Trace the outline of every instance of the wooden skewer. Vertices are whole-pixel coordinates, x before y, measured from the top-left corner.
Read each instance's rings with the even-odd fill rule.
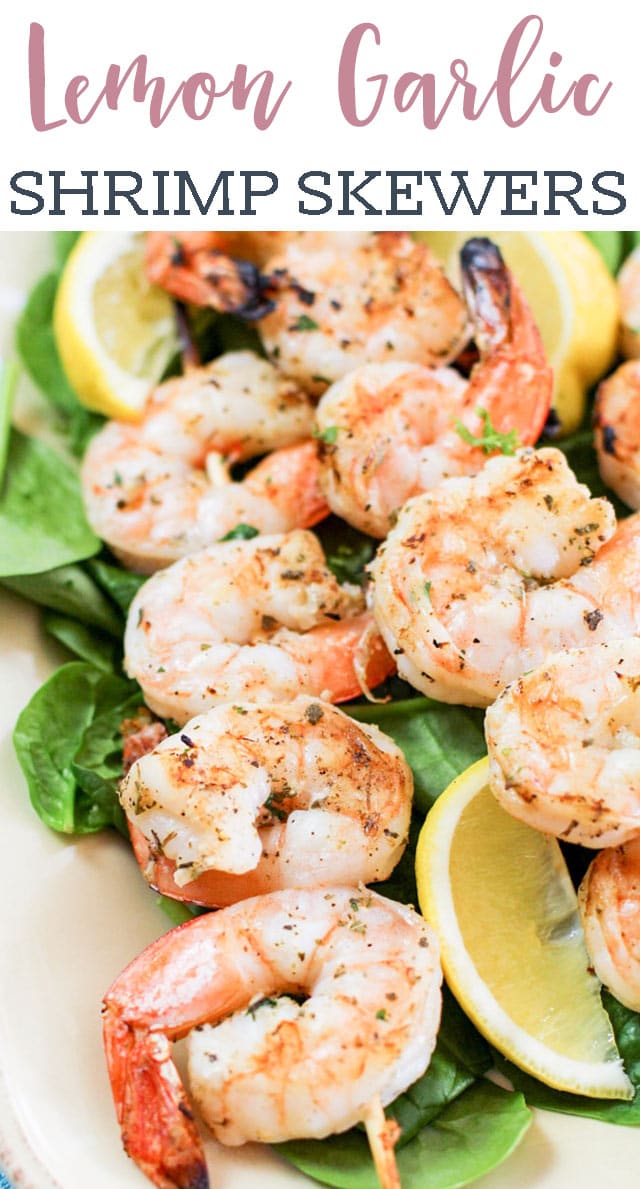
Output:
[[[401,1129],[395,1121],[386,1119],[380,1098],[376,1096],[369,1104],[363,1121],[376,1171],[383,1189],[402,1189],[395,1155],[395,1145],[401,1133]]]

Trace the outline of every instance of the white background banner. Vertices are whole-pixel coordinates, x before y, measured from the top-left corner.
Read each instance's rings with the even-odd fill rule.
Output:
[[[590,0],[430,3],[413,0],[355,0],[339,5],[300,4],[299,0],[247,0],[235,5],[200,0],[169,6],[131,0],[89,6],[84,0],[5,6],[0,54],[3,120],[0,227],[18,229],[211,225],[343,228],[513,226],[630,228],[640,226],[639,75],[637,53],[640,16],[626,0]]]

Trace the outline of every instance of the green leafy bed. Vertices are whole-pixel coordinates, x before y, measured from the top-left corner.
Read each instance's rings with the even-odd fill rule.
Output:
[[[85,521],[76,469],[54,449],[9,427],[15,371],[8,369],[0,392],[0,584],[43,608],[43,627],[74,657],[55,671],[19,715],[13,738],[34,809],[49,828],[69,834],[86,834],[111,826],[127,834],[115,787],[122,767],[121,723],[142,705],[141,690],[122,674],[122,639],[127,609],[143,579],[126,571],[109,555]],[[489,1171],[512,1151],[531,1121],[531,1106],[632,1126],[640,1126],[640,1097],[624,1103],[584,1099],[554,1091],[509,1065],[485,1043],[446,990],[443,1020],[435,1054],[427,1073],[388,1109],[403,1127],[397,1157],[403,1184],[414,1189],[454,1189]],[[354,704],[346,707],[355,718],[376,723],[399,743],[412,767],[415,781],[414,835],[435,799],[455,776],[484,753],[483,712],[430,701],[395,679],[388,685],[393,700],[384,704]],[[55,346],[51,316],[60,271],[75,236],[62,232],[57,238],[58,268],[36,284],[16,329],[20,360],[50,404],[51,418],[69,454],[79,456],[102,419],[82,408],[67,384]],[[278,1153],[315,1179],[347,1189],[374,1189],[377,1183],[364,1132],[356,1129],[321,1141],[297,1141],[277,1146]],[[376,544],[332,517],[317,529],[338,579],[360,580]],[[239,345],[258,345],[253,333],[231,319],[199,314],[195,328],[203,359]],[[640,1018],[605,993],[605,1002],[630,1079],[640,1088]],[[588,427],[560,444],[577,474],[598,494],[603,492]],[[412,847],[381,892],[405,902],[415,902]],[[610,265],[618,265],[623,239],[593,234]],[[496,1066],[510,1081],[515,1091],[505,1090],[484,1075]],[[163,902],[175,923],[191,915],[182,905]]]

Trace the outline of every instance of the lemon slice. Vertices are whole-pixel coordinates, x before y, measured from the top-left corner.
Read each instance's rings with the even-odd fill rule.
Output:
[[[630,1099],[635,1095],[616,1048],[609,1018],[601,1005],[598,979],[591,973],[578,913],[577,899],[557,841],[530,828],[504,812],[488,788],[488,762],[485,758],[466,770],[438,799],[421,832],[415,860],[420,908],[439,936],[444,973],[454,994],[480,1031],[516,1065],[552,1087],[593,1097]]]
[[[598,250],[581,232],[569,231],[547,232],[502,232],[486,233],[500,248],[506,262],[520,283],[530,304],[554,373],[553,405],[560,420],[563,433],[569,433],[579,425],[583,417],[588,389],[609,370],[616,357],[619,320],[619,306],[616,286]],[[471,232],[419,232],[414,235],[428,242],[445,267],[453,282],[459,286],[459,250]]]
[[[59,286],[54,314],[54,329],[58,348],[67,377],[82,404],[109,417],[136,419],[150,390],[158,382],[178,347],[172,300],[165,292],[147,281],[144,266],[144,236],[132,233],[91,232],[83,234],[77,242],[66,264]]]

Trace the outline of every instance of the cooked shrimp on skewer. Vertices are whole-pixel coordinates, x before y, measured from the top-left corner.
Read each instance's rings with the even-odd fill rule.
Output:
[[[596,398],[594,424],[595,441],[600,472],[603,480],[630,508],[640,509],[640,360],[632,360],[623,364],[607,379],[600,384]]]
[[[621,332],[620,343],[622,354],[629,359],[640,357],[640,245],[628,256],[618,275],[618,291],[620,303]]]
[[[412,496],[435,487],[447,476],[478,473],[489,455],[500,448],[501,435],[509,435],[520,445],[534,444],[543,428],[551,402],[552,374],[530,311],[495,246],[487,239],[472,239],[462,250],[462,272],[476,340],[482,354],[468,384],[454,368],[433,368],[398,360],[362,365],[337,382],[324,394],[316,411],[322,464],[321,485],[331,509],[364,532],[383,538],[395,520],[398,509]],[[480,408],[495,432],[492,439],[484,434]],[[484,437],[485,449],[471,443]]]
[[[214,545],[155,574],[139,591],[131,606],[125,636],[126,670],[139,681],[149,706],[160,715],[173,717],[179,724],[218,703],[251,701],[261,703],[290,701],[301,692],[337,703],[357,696],[366,686],[374,687],[395,668],[374,625],[359,586],[340,585],[328,568],[319,542],[313,533],[298,530],[288,533]]]
[[[329,512],[318,485],[319,464],[310,437],[313,421],[312,406],[296,384],[283,378],[269,363],[247,350],[223,355],[211,363],[158,386],[150,396],[140,423],[109,422],[91,441],[83,463],[81,478],[87,516],[93,528],[128,566],[147,574],[224,536],[242,522],[261,532],[278,532],[314,524]],[[240,482],[232,482],[229,465],[273,451]]]
[[[407,843],[413,787],[411,772],[396,744],[376,727],[358,723],[328,703],[301,696],[291,703],[260,706],[245,703],[219,706],[187,723],[181,732],[166,739],[133,765],[120,786],[119,797],[128,818],[136,853],[147,881],[165,894],[214,907],[280,888],[375,882],[389,877]]]
[[[590,498],[587,487],[578,483],[561,451],[524,449],[511,457],[492,458],[476,477],[447,479],[438,489],[409,501],[370,567],[374,582],[372,603],[376,621],[404,679],[438,700],[483,706],[490,704],[507,684],[557,651],[640,634],[640,516],[632,516],[617,526],[612,507],[606,500]]]
[[[492,791],[505,809],[533,827],[587,847],[610,847],[627,841],[640,833],[640,639],[630,638],[571,650],[546,659],[544,663],[513,682],[487,711],[485,729],[489,754]]]
[[[302,234],[288,239],[281,253],[269,260],[270,290],[274,303],[274,311],[261,320],[259,329],[269,355],[287,375],[294,376],[309,392],[322,393],[328,385],[365,363],[398,359],[428,365],[444,364],[455,358],[468,337],[464,305],[426,244],[413,242],[408,232]]]
[[[591,864],[579,888],[579,905],[588,952],[598,977],[623,1004],[635,1011],[640,1011],[640,835],[619,846],[601,851]]]
[[[251,899],[189,922],[153,942],[117,979],[105,997],[103,1010],[105,1049],[115,1104],[127,1152],[160,1189],[208,1185],[204,1156],[186,1094],[170,1055],[170,1042],[189,1033],[189,1076],[192,1094],[206,1123],[222,1143],[236,1145],[249,1141],[278,1142],[295,1137],[321,1137],[350,1127],[367,1117],[373,1099],[387,1104],[422,1075],[429,1064],[439,1025],[441,972],[436,938],[427,923],[409,908],[372,893],[337,887],[328,891],[290,890]]]
[[[146,239],[146,265],[148,278],[183,303],[210,307],[220,312],[233,313],[250,320],[264,316],[274,305],[264,297],[265,291],[273,282],[273,278],[260,275],[260,271],[294,239],[302,243],[305,251],[313,251],[330,245],[333,251],[343,251],[367,238],[368,233],[348,233],[264,231],[211,231],[207,232],[149,232]]]
[[[149,280],[168,291],[181,302],[210,307],[222,313],[233,313],[248,320],[254,320],[265,315],[273,305],[264,295],[265,283],[256,266],[263,263],[278,248],[286,234],[278,232],[197,232],[185,233],[149,232],[146,239],[146,267]]]

